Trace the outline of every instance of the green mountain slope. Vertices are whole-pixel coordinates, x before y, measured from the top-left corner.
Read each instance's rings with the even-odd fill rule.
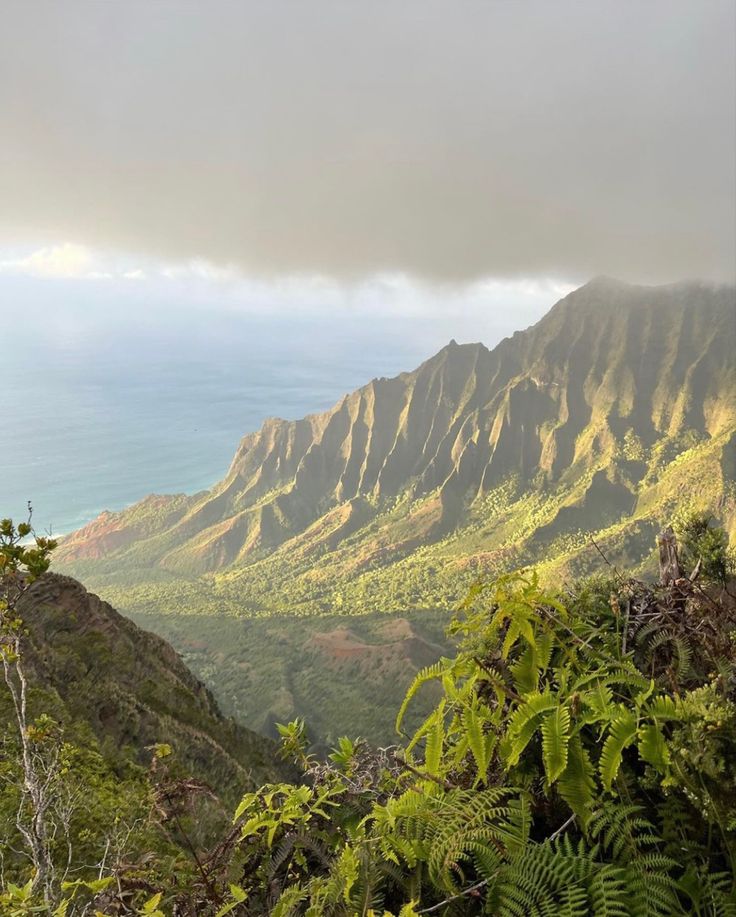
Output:
[[[330,411],[295,421],[272,419],[243,439],[225,479],[211,491],[191,496],[152,496],[119,514],[105,514],[61,543],[58,562],[83,577],[124,610],[167,632],[179,649],[187,646],[185,615],[222,614],[255,620],[243,662],[265,669],[279,657],[267,619],[274,615],[350,615],[401,611],[422,636],[422,611],[443,616],[477,577],[545,559],[540,572],[550,579],[578,576],[600,563],[590,533],[611,562],[636,569],[647,563],[656,529],[680,507],[710,508],[733,536],[736,523],[733,468],[736,439],[736,314],[733,288],[686,283],[654,288],[631,286],[600,277],[561,300],[539,323],[488,350],[482,345],[449,345],[414,371],[391,379],[377,379],[343,399]],[[192,658],[228,708],[260,722],[264,708],[231,683],[225,691],[212,659]],[[298,691],[291,710],[314,713],[319,690]],[[288,652],[303,665],[303,650],[322,625],[315,623],[297,646],[290,639]],[[198,640],[213,646],[232,625],[221,620],[207,639],[197,626]],[[389,676],[401,690],[413,664],[403,660]],[[348,665],[341,682],[360,684],[360,667]],[[377,619],[370,639],[384,644]],[[178,614],[164,625],[161,615]]]
[[[193,676],[170,645],[161,638],[141,629],[70,577],[46,574],[32,585],[18,606],[28,634],[25,657],[33,691],[56,699],[56,719],[65,724],[81,724],[93,734],[101,749],[116,761],[121,756],[145,765],[151,760],[151,746],[162,742],[171,745],[181,770],[207,783],[228,802],[247,786],[254,786],[284,771],[269,741],[223,717],[210,691]]]

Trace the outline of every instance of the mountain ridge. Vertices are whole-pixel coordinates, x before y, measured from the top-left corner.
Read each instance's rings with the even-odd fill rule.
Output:
[[[510,474],[556,482],[610,459],[629,426],[647,448],[660,439],[692,428],[713,437],[734,422],[734,398],[724,408],[723,376],[734,369],[729,363],[727,329],[733,288],[690,283],[653,287],[636,287],[599,277],[560,300],[538,323],[505,339],[490,351],[482,344],[448,344],[414,370],[389,379],[375,379],[339,400],[332,409],[293,421],[271,418],[242,439],[224,479],[204,496],[146,497],[132,526],[125,512],[104,517],[102,545],[96,535],[100,519],[64,540],[60,554],[65,562],[118,553],[143,537],[149,548],[149,562],[171,572],[200,575],[257,559],[304,533],[320,519],[344,505],[348,518],[370,515],[369,505],[407,493],[412,500],[438,492],[434,512],[424,512],[424,537],[437,538],[459,522],[465,500],[480,498]],[[709,308],[714,330],[709,331],[694,313]],[[617,355],[605,345],[625,338]]]
[[[344,617],[361,618],[360,640],[388,659],[395,650],[380,625],[387,612],[408,619],[417,637],[440,646],[444,623],[475,581],[533,564],[544,582],[558,584],[601,569],[600,549],[611,564],[648,576],[657,532],[685,509],[706,510],[719,519],[733,539],[736,532],[736,294],[733,288],[688,282],[649,289],[598,279],[563,298],[536,324],[488,349],[483,344],[448,344],[413,371],[371,382],[340,399],[330,410],[293,421],[270,419],[243,438],[223,480],[210,491],[193,495],[151,496],[121,513],[105,515],[60,544],[57,561],[137,621],[169,638],[230,714],[272,736],[275,723],[304,715],[324,737],[334,730],[355,731],[380,742],[391,741],[388,717],[422,659],[407,647],[388,667],[379,699],[366,709],[364,674],[357,655],[343,659],[336,677],[324,678],[325,648],[340,643]]]

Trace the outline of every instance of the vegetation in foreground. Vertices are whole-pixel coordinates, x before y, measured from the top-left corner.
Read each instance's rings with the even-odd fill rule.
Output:
[[[513,573],[474,588],[450,627],[460,642],[457,657],[442,659],[419,672],[398,713],[397,729],[427,684],[439,685],[439,700],[419,728],[393,747],[376,749],[361,740],[341,739],[325,762],[310,755],[305,726],[299,720],[281,728],[283,751],[301,766],[301,780],[266,785],[244,795],[227,830],[206,846],[187,829],[196,824],[202,789],[172,775],[170,748],[157,746],[149,773],[137,777],[134,811],[122,805],[131,784],[107,776],[88,747],[63,742],[51,717],[23,719],[23,622],[17,614],[17,593],[49,564],[49,542],[23,547],[11,523],[3,527],[3,663],[17,726],[2,759],[4,786],[0,814],[8,840],[2,862],[4,914],[31,914],[257,915],[481,914],[512,915],[736,915],[734,872],[736,860],[736,606],[726,587],[729,562],[723,538],[695,519],[682,555],[696,559],[687,576],[676,572],[658,588],[619,575],[583,582],[565,594],[544,592],[534,573]],[[60,802],[74,782],[85,790],[84,802],[66,822]]]

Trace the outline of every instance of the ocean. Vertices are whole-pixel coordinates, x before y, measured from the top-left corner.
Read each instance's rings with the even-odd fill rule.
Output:
[[[84,525],[103,510],[117,511],[151,493],[195,492],[211,487],[226,471],[240,438],[272,415],[291,419],[330,408],[341,396],[374,378],[412,369],[449,341],[452,323],[448,318],[418,319],[405,316],[372,321],[365,314],[340,316],[218,314],[188,314],[176,322],[170,314],[114,317],[96,322],[77,322],[65,315],[52,322],[31,315],[5,327],[0,349],[4,371],[2,421],[0,425],[0,515],[21,519],[28,501],[32,501],[36,530],[63,534]],[[481,340],[490,327],[480,327],[465,338]]]

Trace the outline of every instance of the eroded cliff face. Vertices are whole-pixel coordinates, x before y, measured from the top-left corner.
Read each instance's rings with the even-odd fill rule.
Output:
[[[652,450],[673,449],[688,435],[724,443],[723,457],[726,462],[728,436],[736,427],[734,289],[688,283],[655,288],[631,286],[600,277],[561,300],[538,324],[505,340],[491,352],[481,344],[450,344],[413,372],[374,381],[340,400],[330,411],[295,421],[268,419],[259,431],[245,436],[223,481],[210,492],[195,496],[152,497],[121,513],[105,515],[63,541],[59,554],[64,563],[119,557],[127,565],[195,575],[250,563],[288,544],[297,553],[317,542],[324,552],[359,530],[392,502],[403,500],[417,503],[404,549],[444,537],[461,523],[467,508],[513,475],[526,490],[567,486],[571,494],[561,522],[583,522],[600,507],[606,515],[630,512],[638,500],[640,483],[651,469]]]

